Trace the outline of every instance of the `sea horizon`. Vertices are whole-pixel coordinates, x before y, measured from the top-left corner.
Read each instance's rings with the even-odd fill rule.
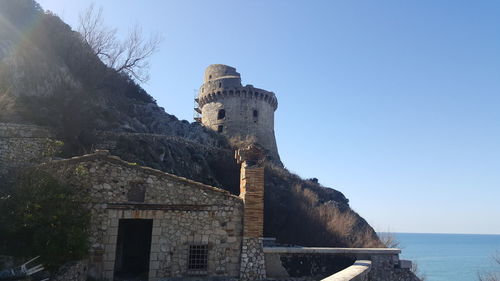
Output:
[[[402,252],[399,258],[410,260],[418,265],[420,275],[425,276],[427,281],[464,281],[479,280],[477,275],[495,272],[500,272],[500,265],[495,263],[493,257],[496,254],[500,253],[500,235],[496,234],[474,234],[452,233],[421,233],[391,232],[399,243],[398,248],[401,248]]]
[[[500,233],[462,233],[434,232],[411,232],[397,231],[393,232],[389,231],[378,231],[375,233],[380,234],[386,233],[391,234],[434,234],[453,235],[487,235],[500,236]]]

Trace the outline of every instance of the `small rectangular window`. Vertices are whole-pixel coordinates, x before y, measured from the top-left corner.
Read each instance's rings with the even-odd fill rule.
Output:
[[[197,272],[202,273],[207,271],[208,265],[208,245],[190,245],[189,249],[188,266],[188,270]]]
[[[226,118],[225,117],[226,113],[224,109],[220,109],[218,112],[218,116],[217,118],[218,120]]]
[[[217,131],[220,133],[224,132],[223,131],[223,125],[219,125]]]

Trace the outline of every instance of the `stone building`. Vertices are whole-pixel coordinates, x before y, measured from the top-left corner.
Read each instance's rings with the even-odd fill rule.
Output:
[[[91,210],[90,241],[91,247],[87,274],[92,277],[107,280],[129,280],[134,277],[140,280],[164,280],[174,278],[216,278],[220,280],[232,279],[253,280],[265,278],[262,244],[263,206],[263,169],[254,162],[246,161],[245,155],[257,155],[241,153],[239,160],[242,164],[242,193],[240,197],[231,194],[227,191],[163,172],[124,161],[117,157],[109,155],[108,151],[99,151],[93,154],[52,162],[38,166],[43,170],[50,173],[60,181],[77,189],[82,198],[88,198],[86,205]]]
[[[242,86],[240,74],[232,67],[220,64],[215,64],[207,67],[204,77],[204,82],[200,88],[196,101],[198,106],[195,110],[202,116],[194,118],[205,126],[230,138],[238,138],[242,140],[251,139],[268,150],[268,155],[279,163],[279,156],[275,138],[274,127],[274,113],[278,106],[278,102],[274,93],[248,85]]]

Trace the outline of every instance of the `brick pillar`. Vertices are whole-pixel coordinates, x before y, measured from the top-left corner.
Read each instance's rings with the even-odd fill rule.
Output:
[[[244,237],[259,238],[263,236],[264,208],[264,168],[262,167],[252,166],[246,161],[241,164],[240,192],[240,196],[244,202]]]
[[[247,148],[236,151],[236,158],[241,165],[240,178],[240,196],[244,202],[243,229],[243,238],[241,255],[240,276],[240,280],[245,281],[263,280],[266,279],[265,264],[262,240],[263,234],[264,210],[264,167],[261,166],[265,155],[262,149],[255,145],[252,145]]]

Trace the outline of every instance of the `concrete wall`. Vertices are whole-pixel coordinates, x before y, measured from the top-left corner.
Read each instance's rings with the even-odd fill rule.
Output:
[[[274,93],[264,90],[256,88],[250,85],[242,86],[240,75],[236,72],[234,68],[222,65],[213,65],[208,67],[206,71],[204,84],[200,87],[200,91],[198,97],[198,104],[201,110],[201,120],[202,124],[215,131],[222,129],[222,134],[230,138],[238,137],[243,140],[247,138],[253,138],[265,148],[269,150],[270,154],[275,160],[279,161],[279,156],[274,133],[274,112],[277,108],[278,103]],[[225,110],[225,114],[224,118],[219,118],[219,112],[221,109]],[[258,112],[256,117],[254,111]]]
[[[56,176],[60,180],[78,188],[83,198],[87,196],[92,214],[91,225],[91,248],[89,268],[89,274],[94,277],[112,280],[115,263],[119,219],[153,219],[152,240],[149,267],[149,280],[157,280],[161,278],[186,278],[196,274],[221,278],[233,278],[239,276],[242,235],[242,224],[243,204],[241,199],[222,190],[148,168],[137,166],[101,152],[97,154],[88,155],[41,165],[41,168]],[[195,244],[209,245],[208,272],[190,272],[187,265],[189,246]],[[134,194],[144,190],[142,203],[130,199]]]

